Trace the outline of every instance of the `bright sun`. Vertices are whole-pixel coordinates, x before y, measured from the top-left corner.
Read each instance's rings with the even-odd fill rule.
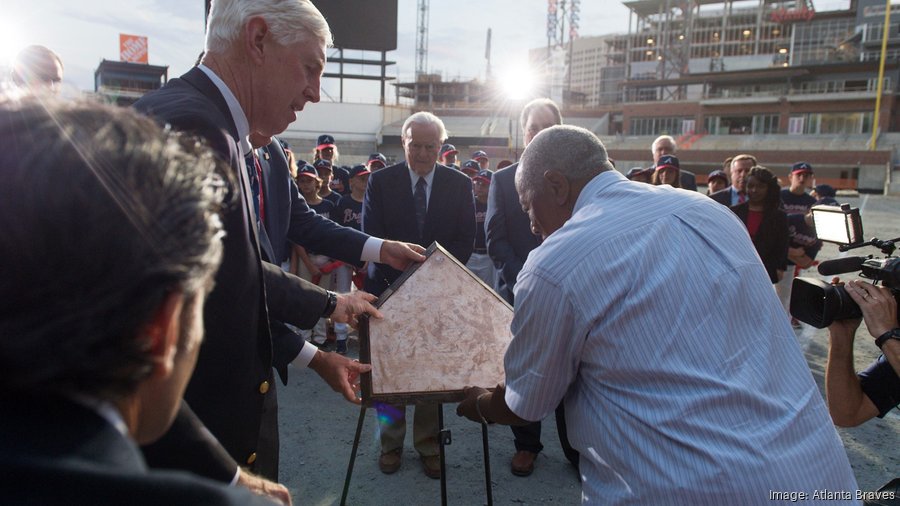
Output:
[[[534,83],[534,79],[533,70],[526,64],[520,63],[509,66],[500,73],[500,82],[505,95],[512,100],[521,100],[529,97],[533,91]]]
[[[21,35],[20,29],[6,14],[0,22],[0,66],[9,66],[14,58],[22,48],[28,45]]]

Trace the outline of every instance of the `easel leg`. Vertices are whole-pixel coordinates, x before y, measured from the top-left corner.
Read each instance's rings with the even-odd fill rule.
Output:
[[[345,506],[353,470],[360,440],[365,417],[366,409],[366,405],[361,405],[360,412],[350,459],[345,479],[340,505]]]
[[[441,502],[442,506],[447,506],[447,500],[446,474],[445,455],[445,444],[449,444],[449,430],[445,433],[444,429],[443,412],[443,404],[438,404],[439,446],[439,455],[441,475],[440,481],[441,491]]]
[[[491,474],[488,439],[488,428],[487,424],[481,423],[482,433],[483,448],[485,477],[485,482],[487,502],[487,506],[492,506],[492,491]]]

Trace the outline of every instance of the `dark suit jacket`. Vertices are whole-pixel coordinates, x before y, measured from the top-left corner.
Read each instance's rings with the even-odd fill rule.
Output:
[[[290,256],[289,241],[351,264],[362,266],[360,259],[363,247],[369,236],[353,229],[336,224],[333,220],[322,217],[310,209],[291,176],[287,158],[279,141],[274,139],[270,144],[257,150],[262,171],[262,183],[265,208],[265,221],[260,241],[263,260],[278,265]],[[288,371],[287,366],[299,353],[304,344],[304,338],[280,322],[273,319],[270,326],[273,346],[273,365],[286,386]]]
[[[419,236],[416,222],[411,180],[407,164],[403,162],[374,172],[369,179],[363,205],[362,230],[373,236],[414,243],[427,247],[436,240],[463,264],[467,262],[474,248],[475,224],[475,212],[471,181],[465,174],[436,163],[423,234]],[[365,284],[365,291],[379,295],[402,273],[384,264],[370,263]]]
[[[779,209],[764,214],[756,235],[753,239],[753,243],[768,274],[772,283],[778,283],[777,270],[787,270],[787,255],[789,242],[787,220],[785,212]],[[749,212],[749,203],[745,203],[730,207],[746,226]]]
[[[518,163],[497,171],[493,176],[489,192],[487,214],[485,223],[486,229],[486,238],[488,253],[499,270],[499,283],[498,292],[508,303],[513,304],[513,291],[518,273],[522,268],[529,252],[540,244],[540,238],[532,233],[530,221],[520,204],[514,181]]]
[[[196,368],[184,398],[202,422],[235,460],[244,466],[252,456],[257,469],[277,469],[277,418],[269,417],[263,424],[264,396],[274,396],[272,365],[272,343],[269,332],[269,317],[304,328],[313,326],[325,309],[327,298],[325,290],[286,273],[277,266],[261,262],[257,230],[244,161],[238,147],[237,130],[224,98],[202,71],[194,68],[179,78],[171,80],[162,88],[146,95],[134,105],[137,109],[178,130],[192,133],[206,140],[221,159],[228,163],[231,174],[237,182],[231,189],[235,202],[222,215],[225,230],[223,262],[215,278],[215,287],[206,301],[204,317],[205,337]],[[209,477],[230,481],[236,470],[235,463],[220,461],[215,441],[196,431],[197,423],[176,423],[147,456],[151,465],[171,465],[200,472]],[[208,451],[202,451],[198,442],[206,440]],[[259,446],[261,441],[276,441],[264,448]],[[183,451],[187,445],[195,445],[192,452]],[[190,417],[184,408],[178,417]]]
[[[680,182],[681,188],[693,191],[697,191],[696,177],[694,173],[684,170],[680,170]]]
[[[92,410],[63,398],[29,397],[25,400],[4,398],[0,421],[0,503],[20,505],[176,505],[272,505],[268,501],[240,487],[230,487],[183,472],[149,471],[137,446]]]
[[[259,149],[263,178],[263,184],[266,213],[265,227],[270,245],[270,251],[263,250],[264,259],[274,258],[274,263],[280,263],[290,256],[289,241],[308,248],[314,248],[316,252],[349,263],[362,266],[360,259],[364,245],[369,236],[351,228],[340,226],[334,221],[320,216],[310,209],[290,175],[287,158],[279,142],[275,140],[267,146]]]
[[[728,207],[731,207],[731,195],[732,187],[728,185],[728,187],[717,192],[709,196],[714,200],[719,203]]]

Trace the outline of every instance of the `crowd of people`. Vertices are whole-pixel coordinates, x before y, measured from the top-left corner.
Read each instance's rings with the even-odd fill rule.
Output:
[[[884,356],[862,373],[854,371],[852,345],[859,319],[832,324],[825,402],[816,387],[784,311],[795,272],[814,264],[819,245],[808,213],[812,204],[836,204],[833,188],[822,185],[810,196],[813,168],[803,161],[792,165],[787,188],[751,154],[738,154],[708,176],[709,195],[697,192],[696,175],[681,169],[674,138],[662,135],[652,143],[653,166],[618,173],[601,141],[588,130],[564,125],[560,108],[547,98],[525,104],[520,117],[526,146],[519,163],[503,161],[492,170],[488,153],[477,151],[461,163],[442,120],[430,112],[415,112],[401,126],[403,160],[390,165],[382,153],[372,153],[365,164],[341,168],[336,138],[321,134],[307,162],[277,137],[309,102],[317,102],[331,32],[325,19],[309,0],[217,0],[211,4],[204,53],[196,66],[127,109],[52,96],[62,77],[62,62],[52,51],[33,45],[12,68],[20,94],[0,100],[3,181],[0,185],[1,261],[11,267],[0,284],[4,304],[0,321],[0,497],[17,504],[292,504],[291,493],[280,483],[276,372],[286,386],[289,367],[309,367],[349,402],[360,403],[360,377],[372,368],[346,357],[348,335],[360,316],[383,317],[372,303],[437,241],[515,308],[503,382],[491,390],[470,386],[456,412],[476,422],[511,424],[516,444],[509,470],[518,477],[531,475],[541,449],[541,422],[553,411],[562,448],[582,482],[584,504],[759,504],[765,502],[859,503],[856,480],[833,424],[857,425],[900,404],[900,333],[895,296],[888,289],[852,280],[845,286]],[[406,406],[383,404],[378,409],[381,472],[392,474],[402,467]],[[416,405],[412,439],[426,477],[440,478],[437,404]],[[711,318],[697,297],[712,297],[730,310],[727,318]],[[703,259],[706,276],[698,276],[691,258]],[[895,499],[889,490],[874,500]]]
[[[783,188],[775,174],[750,154],[740,154],[725,159],[721,169],[712,170],[707,177],[707,196],[732,209],[743,222],[766,269],[793,327],[799,328],[802,324],[790,314],[790,296],[793,279],[804,270],[817,265],[815,258],[822,244],[816,235],[812,220],[811,208],[816,205],[838,205],[835,188],[823,183],[813,188],[814,172],[810,163],[798,162],[790,167],[787,186]],[[649,168],[635,167],[626,172],[629,180],[657,185],[667,185],[678,188],[685,184],[684,171],[680,169],[680,161],[675,155],[678,147],[674,138],[666,135],[656,138],[651,147],[655,162]]]

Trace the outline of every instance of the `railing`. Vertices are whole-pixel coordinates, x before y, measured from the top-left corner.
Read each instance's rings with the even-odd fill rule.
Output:
[[[769,97],[808,95],[837,95],[849,93],[876,93],[876,90],[868,86],[851,86],[839,90],[829,89],[801,89],[779,90],[744,91],[738,90],[721,90],[709,92],[705,95],[704,99],[725,98]],[[893,93],[892,87],[885,87],[882,94],[889,94]]]

